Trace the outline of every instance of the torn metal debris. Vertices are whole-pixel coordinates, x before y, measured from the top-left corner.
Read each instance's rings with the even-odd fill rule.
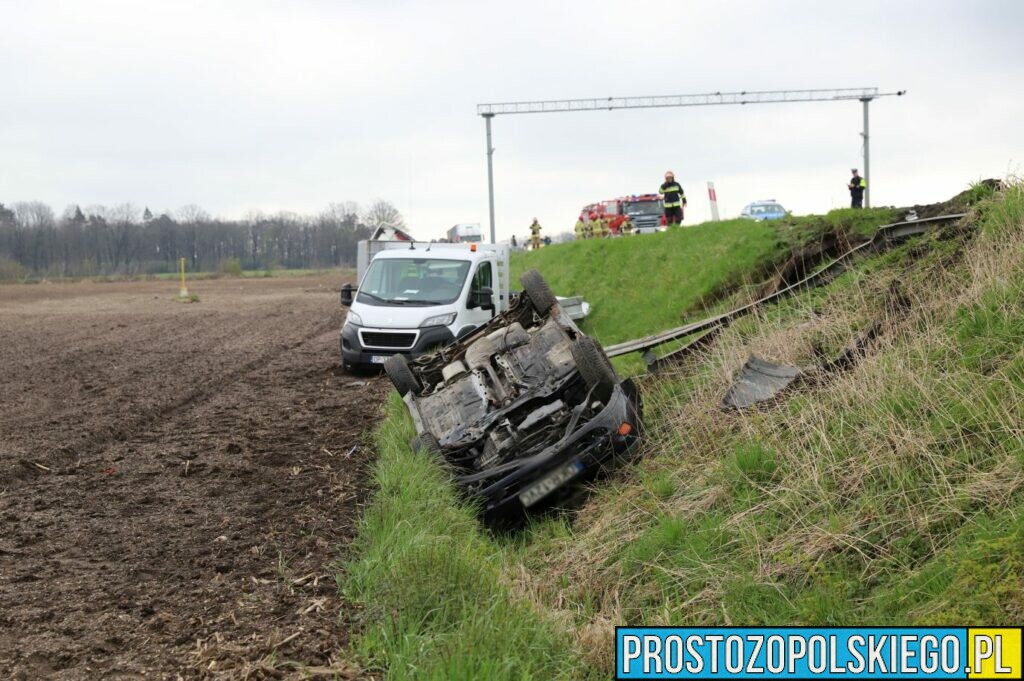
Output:
[[[772,399],[796,381],[804,376],[804,372],[799,368],[770,362],[752,354],[740,370],[722,401],[722,408],[741,410]]]

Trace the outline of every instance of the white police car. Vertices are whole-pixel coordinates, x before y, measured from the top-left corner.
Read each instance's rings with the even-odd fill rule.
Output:
[[[751,219],[757,221],[783,219],[787,214],[786,209],[774,199],[755,201],[745,206],[740,213],[740,218]]]

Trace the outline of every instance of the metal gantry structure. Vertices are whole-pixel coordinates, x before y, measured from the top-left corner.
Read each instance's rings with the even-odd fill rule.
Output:
[[[857,100],[863,103],[863,131],[864,176],[870,182],[869,123],[869,103],[876,98],[890,96],[902,96],[907,91],[882,92],[876,87],[860,88],[719,92],[697,94],[546,100],[477,104],[477,114],[485,119],[487,151],[490,231],[491,242],[495,243],[495,219],[493,166],[492,119],[498,115],[551,113],[629,109],[643,109],[704,106],[762,104]],[[870,208],[870,183],[865,193],[865,205]]]

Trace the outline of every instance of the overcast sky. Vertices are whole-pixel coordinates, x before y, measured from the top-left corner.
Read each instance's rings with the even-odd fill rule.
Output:
[[[160,211],[194,203],[224,217],[240,217],[250,210],[316,212],[335,201],[385,198],[398,205],[416,237],[430,239],[455,222],[488,222],[484,125],[474,106],[481,102],[724,91],[879,86],[883,91],[908,90],[906,97],[880,99],[871,104],[872,203],[905,205],[943,200],[979,178],[1021,173],[1024,162],[1024,1],[901,2],[569,2],[203,1],[0,1],[0,202],[41,199],[60,211],[67,205],[133,203]],[[523,233],[534,215],[553,232],[570,228],[583,203],[656,189],[665,170],[672,167],[690,197],[689,223],[708,218],[705,181],[714,180],[723,212],[733,216],[750,200],[773,197],[798,214],[847,205],[849,168],[862,167],[859,102],[819,103],[502,116],[494,120],[498,239]]]

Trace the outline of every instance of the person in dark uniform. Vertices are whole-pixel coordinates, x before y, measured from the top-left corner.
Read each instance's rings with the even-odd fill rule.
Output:
[[[675,181],[674,173],[668,170],[665,174],[665,181],[659,189],[659,193],[663,195],[663,202],[665,219],[668,226],[681,224],[683,217],[683,208],[687,203],[684,191],[680,184]]]
[[[851,169],[852,175],[851,181],[847,184],[851,194],[851,208],[862,208],[864,193],[867,185],[866,181],[863,177],[859,176],[858,169]]]

